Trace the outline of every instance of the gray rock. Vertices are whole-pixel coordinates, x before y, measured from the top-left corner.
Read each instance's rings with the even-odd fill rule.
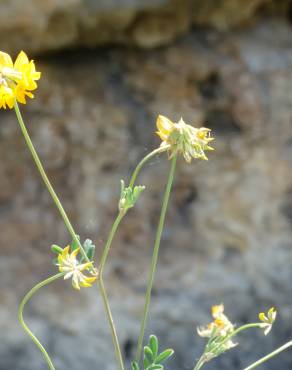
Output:
[[[224,302],[227,315],[237,324],[255,320],[259,311],[276,305],[280,317],[268,338],[254,330],[239,338],[240,347],[210,364],[210,369],[239,369],[291,338],[292,301],[291,280],[291,191],[292,187],[291,154],[291,112],[292,100],[291,43],[287,25],[280,20],[266,21],[247,31],[238,31],[222,35],[212,31],[195,31],[169,48],[152,51],[114,50],[63,54],[36,60],[43,74],[35,99],[22,109],[33,139],[56,190],[82,239],[91,238],[96,243],[98,260],[111,224],[116,214],[120,179],[127,180],[137,161],[160,143],[154,133],[156,115],[161,112],[174,120],[183,116],[187,122],[197,125],[203,124],[214,129],[216,151],[210,154],[209,162],[179,163],[163,236],[147,334],[154,333],[159,336],[162,347],[173,346],[177,352],[170,369],[191,369],[205,342],[196,335],[196,327],[210,321],[209,309],[212,304]],[[17,323],[17,304],[26,292],[37,282],[56,271],[51,262],[50,244],[66,245],[70,239],[36,171],[19,131],[13,112],[0,111],[0,150],[1,154],[0,211],[1,278],[0,291],[0,369],[37,370],[46,368],[39,353]],[[105,274],[105,279],[123,351],[128,366],[135,349],[156,224],[169,165],[166,156],[159,156],[146,166],[138,181],[147,187],[136,207],[127,215],[114,241]],[[80,370],[94,367],[105,370],[116,370],[110,335],[96,288],[74,292],[69,282],[60,281],[38,293],[26,309],[25,318],[52,355],[58,369]],[[291,369],[291,352],[285,352],[265,368]]]

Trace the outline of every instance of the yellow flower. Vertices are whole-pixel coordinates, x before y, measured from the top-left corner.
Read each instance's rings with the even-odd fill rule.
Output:
[[[14,104],[14,94],[12,89],[6,86],[1,84],[1,79],[0,81],[0,110],[3,106],[4,109],[6,109],[7,105],[10,109],[13,108]]]
[[[79,252],[79,248],[75,249],[73,252],[69,253],[70,248],[69,244],[58,256],[58,262],[59,272],[65,272],[64,280],[72,278],[72,284],[74,288],[79,290],[81,286],[82,287],[90,287],[95,280],[97,279],[97,275],[90,277],[83,274],[82,271],[87,270],[91,267],[93,262],[89,262],[81,264],[79,262],[76,258]]]
[[[35,96],[30,92],[37,88],[37,84],[36,81],[40,79],[41,73],[36,71],[34,62],[29,60],[26,54],[22,50],[17,57],[14,64],[10,56],[6,53],[0,51],[0,107],[6,109],[7,105],[11,109],[14,105],[14,99],[23,104],[26,104],[26,96],[32,98]]]
[[[159,115],[156,123],[158,131],[156,132],[162,141],[161,146],[170,153],[170,158],[176,153],[182,154],[187,162],[190,163],[192,158],[196,158],[206,160],[208,159],[204,152],[207,151],[214,150],[209,144],[213,139],[210,135],[210,129],[204,127],[196,128],[185,123],[182,118],[177,123],[173,122],[165,116]]]
[[[275,322],[277,314],[277,312],[274,307],[272,307],[268,310],[267,315],[263,312],[259,313],[259,317],[260,321],[262,321],[261,327],[264,329],[264,334],[266,335],[271,331],[273,323]]]

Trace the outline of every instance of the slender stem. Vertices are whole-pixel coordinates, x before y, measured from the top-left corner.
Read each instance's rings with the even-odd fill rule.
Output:
[[[55,370],[55,368],[48,354],[43,346],[40,342],[28,327],[25,322],[23,318],[23,314],[24,306],[39,289],[47,285],[56,280],[64,275],[64,273],[59,273],[39,283],[30,290],[25,296],[21,302],[19,306],[18,314],[18,318],[23,328],[26,332],[31,338],[41,352],[50,370]]]
[[[165,189],[162,206],[158,227],[155,240],[152,259],[145,300],[143,315],[141,324],[140,331],[135,359],[136,362],[139,362],[141,355],[146,324],[148,315],[149,308],[151,300],[151,294],[155,275],[158,257],[160,243],[166,215],[167,208],[174,177],[177,159],[177,156],[174,156],[172,160],[171,166],[166,187]]]
[[[230,340],[231,338],[235,336],[242,331],[252,328],[262,328],[262,323],[251,323],[243,325],[235,330],[227,337],[220,343],[219,344],[220,346],[224,344]]]
[[[167,150],[168,147],[166,146],[162,147],[160,147],[154,150],[147,155],[139,162],[134,171],[131,177],[130,184],[129,182],[129,187],[133,187],[136,179],[140,171],[146,162],[156,155],[157,154],[161,153]]]
[[[113,239],[120,223],[125,214],[126,213],[120,211],[112,227],[107,241],[102,255],[99,267],[99,275],[97,283],[101,294],[109,325],[110,326],[111,334],[117,360],[118,361],[120,370],[124,370],[123,360],[120,348],[117,334],[114,322],[109,303],[109,301],[104,284],[103,279],[103,273]],[[166,148],[159,148],[154,150],[143,158],[138,164],[135,169],[131,177],[129,186],[133,188],[137,177],[145,163],[157,154],[158,154],[166,150]]]
[[[102,254],[99,266],[99,278],[102,278],[103,276],[104,267],[106,263],[110,248],[114,237],[118,227],[124,215],[124,213],[120,212],[119,213],[114,222],[110,231],[105,247]]]
[[[204,364],[204,360],[203,362],[201,358],[200,358],[194,369],[195,370],[200,370]]]
[[[290,347],[292,347],[292,341],[289,341],[289,342],[280,347],[274,351],[263,357],[249,366],[244,369],[245,370],[251,370],[262,364],[283,351]]]
[[[107,317],[111,332],[112,339],[118,364],[120,370],[124,370],[123,360],[120,348],[116,330],[113,319],[109,303],[109,301],[104,284],[103,279],[103,274],[104,268],[109,252],[112,242],[118,227],[125,213],[120,212],[117,217],[111,228],[110,233],[103,252],[101,257],[101,261],[99,267],[99,277],[97,282],[102,298]]]
[[[30,151],[39,172],[60,214],[71,236],[74,241],[80,248],[81,253],[88,263],[89,260],[82,246],[64,209],[47,176],[43,166],[33,144],[31,140],[28,132],[22,117],[19,107],[15,99],[15,103],[14,107],[18,121],[20,127],[24,137],[27,145]]]

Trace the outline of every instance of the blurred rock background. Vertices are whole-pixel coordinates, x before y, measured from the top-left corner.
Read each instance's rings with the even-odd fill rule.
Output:
[[[22,109],[34,141],[57,191],[82,238],[92,238],[97,246],[97,259],[101,252],[112,221],[116,215],[120,178],[128,179],[138,160],[160,143],[154,134],[156,115],[161,113],[175,120],[183,116],[186,122],[196,125],[204,124],[214,130],[216,151],[211,153],[209,162],[179,163],[162,243],[147,334],[156,333],[164,347],[172,346],[176,353],[169,370],[190,370],[202,350],[204,341],[195,334],[195,326],[208,323],[210,305],[224,302],[227,314],[238,324],[256,320],[258,312],[273,305],[278,308],[279,317],[271,334],[266,338],[256,330],[240,337],[240,346],[209,364],[206,369],[240,369],[292,337],[292,163],[292,1],[281,0],[27,0],[0,0],[0,49],[15,54],[22,48],[35,58],[42,77],[35,99]],[[17,305],[25,293],[36,283],[54,272],[51,262],[50,244],[66,245],[70,239],[35,168],[22,138],[13,111],[0,111],[0,254],[0,370],[38,370],[47,369],[40,355],[17,322]],[[138,181],[148,187],[136,207],[125,219],[114,242],[106,272],[106,281],[122,347],[128,367],[134,353],[156,225],[169,164],[162,155],[147,166]],[[52,356],[58,370],[78,370],[89,369],[116,370],[110,336],[96,288],[74,292],[68,282],[59,281],[36,295],[25,313],[27,321]],[[262,368],[288,370],[292,368],[292,353],[288,351]]]

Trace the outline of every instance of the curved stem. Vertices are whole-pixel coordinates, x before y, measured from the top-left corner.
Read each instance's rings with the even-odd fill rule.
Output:
[[[112,339],[118,364],[120,370],[124,370],[123,360],[116,331],[110,307],[109,302],[103,281],[103,274],[104,268],[112,242],[118,227],[124,215],[125,214],[120,212],[111,228],[109,236],[102,254],[101,261],[99,267],[99,275],[97,283],[101,294],[108,321],[110,327]]]
[[[81,244],[65,211],[60,201],[49,180],[44,169],[39,157],[31,140],[22,117],[17,101],[15,99],[15,103],[14,107],[19,125],[23,134],[24,138],[33,158],[39,172],[60,214],[72,238],[76,244],[80,247],[80,251],[87,262],[90,262]]]
[[[173,157],[167,183],[164,194],[161,212],[157,231],[154,246],[152,259],[146,294],[142,320],[141,324],[140,331],[135,359],[136,362],[139,362],[141,355],[146,324],[148,315],[149,308],[151,300],[151,295],[157,263],[160,243],[165,220],[166,213],[171,190],[174,178],[175,171],[177,159],[177,155],[173,156]]]
[[[131,177],[130,184],[129,182],[129,187],[133,187],[137,177],[140,171],[146,162],[156,155],[157,154],[164,152],[167,150],[168,146],[163,146],[165,147],[160,147],[154,150],[147,155],[139,162],[134,171]]]
[[[245,370],[251,370],[262,364],[283,351],[290,347],[292,347],[292,341],[289,341],[289,342],[280,347],[274,351],[263,357],[249,366],[244,369]]]
[[[48,354],[43,346],[28,327],[25,322],[23,318],[23,310],[25,305],[38,290],[43,287],[47,285],[61,277],[64,276],[64,273],[59,273],[39,283],[30,290],[25,296],[21,302],[19,306],[18,314],[18,318],[23,328],[26,332],[31,338],[41,352],[50,370],[55,370],[55,368]]]
[[[233,337],[235,336],[242,331],[252,328],[262,328],[262,323],[251,323],[243,325],[235,330],[227,337],[220,343],[218,344],[221,346],[227,342]]]
[[[112,340],[114,345],[116,357],[119,364],[120,370],[124,370],[124,366],[121,352],[120,348],[117,334],[114,322],[109,303],[109,301],[104,284],[103,279],[103,273],[112,242],[119,225],[122,219],[126,213],[120,212],[117,217],[112,227],[102,255],[99,267],[99,277],[97,282],[102,298],[107,317],[111,332]],[[157,154],[164,152],[167,148],[159,148],[154,150],[143,158],[138,164],[135,169],[131,177],[129,186],[133,188],[137,177],[145,163]]]

